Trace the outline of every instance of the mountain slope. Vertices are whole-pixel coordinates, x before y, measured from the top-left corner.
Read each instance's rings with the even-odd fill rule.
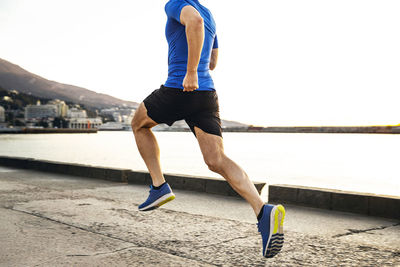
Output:
[[[0,86],[7,90],[16,90],[23,93],[50,99],[58,99],[72,102],[80,104],[83,104],[88,107],[103,108],[114,106],[124,106],[137,107],[139,103],[128,101],[126,101],[104,94],[97,93],[81,87],[51,81],[29,72],[20,67],[0,58]]]

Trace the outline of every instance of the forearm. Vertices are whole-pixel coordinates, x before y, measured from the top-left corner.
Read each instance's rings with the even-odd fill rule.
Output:
[[[202,19],[197,19],[190,22],[186,24],[186,34],[188,46],[188,53],[187,72],[197,72],[198,65],[200,60],[204,39],[204,23]]]
[[[211,54],[209,68],[210,70],[214,70],[217,64],[218,56],[218,48],[214,48],[216,49],[213,49]]]

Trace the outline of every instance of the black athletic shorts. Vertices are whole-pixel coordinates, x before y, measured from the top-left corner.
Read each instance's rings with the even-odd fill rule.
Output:
[[[216,91],[201,91],[185,92],[181,89],[166,87],[162,84],[160,88],[154,91],[143,101],[149,117],[158,123],[165,123],[170,126],[176,121],[184,119],[194,134],[195,134],[194,129],[195,126],[207,133],[217,135],[222,137],[221,124],[219,116],[219,112],[218,97]]]

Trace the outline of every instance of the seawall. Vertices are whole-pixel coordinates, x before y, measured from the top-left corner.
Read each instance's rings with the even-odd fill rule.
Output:
[[[91,178],[136,184],[151,184],[151,179],[148,172],[133,171],[129,169],[125,169],[101,167],[71,163],[67,163],[32,159],[34,158],[25,158],[0,156],[0,165],[22,169],[31,169],[41,171]],[[206,177],[196,176],[168,174],[163,174],[168,182],[173,188],[178,189],[201,192],[209,193],[228,196],[239,196],[230,186],[225,180]],[[260,194],[261,192],[266,183],[257,182],[253,183]]]
[[[269,200],[273,203],[286,203],[317,208],[355,213],[388,218],[400,219],[400,197],[354,192],[330,189],[317,188],[300,186],[278,185],[269,185]]]
[[[400,196],[390,196],[352,192],[337,190],[317,188],[299,186],[279,185],[269,185],[268,190],[269,202],[274,203],[290,204],[332,210],[342,211],[381,217],[397,219],[400,219]],[[100,167],[70,163],[65,163],[27,158],[0,156],[0,165],[22,169],[27,169],[78,176],[90,178],[107,180],[132,184],[151,184],[151,179],[149,173],[115,168]],[[173,188],[178,189],[222,195],[239,197],[238,195],[225,180],[206,177],[183,175],[165,174],[165,177]],[[266,184],[261,182],[253,182],[259,194]]]

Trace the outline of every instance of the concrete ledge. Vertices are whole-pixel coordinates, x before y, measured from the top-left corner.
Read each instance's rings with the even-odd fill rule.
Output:
[[[350,212],[388,218],[400,219],[400,197],[350,192],[317,188],[283,185],[269,185],[269,201],[273,203],[285,203],[333,210]]]
[[[285,203],[318,208],[350,212],[369,215],[389,218],[400,219],[400,197],[376,195],[317,188],[299,186],[279,185],[269,185],[269,201],[273,203]],[[0,156],[0,165],[22,169],[31,169],[48,172],[99,179],[135,184],[151,184],[151,179],[149,173],[134,171],[128,169],[108,168],[77,164],[57,162],[42,160],[37,160],[30,158],[24,158]],[[230,196],[234,196],[238,197],[238,195],[225,180],[206,177],[177,175],[173,174],[165,174],[165,178],[173,188],[178,189]],[[259,194],[266,183],[254,182]]]
[[[118,182],[126,182],[132,184],[151,184],[151,178],[148,172],[139,172],[126,169],[108,168],[70,163],[66,163],[41,160],[37,160],[30,158],[23,158],[0,156],[0,165],[22,169],[31,169],[48,172],[84,177],[107,180]],[[216,194],[223,195],[240,197],[230,186],[226,181],[212,178],[195,176],[189,176],[170,174],[165,174],[165,177],[168,182],[173,188],[178,189]],[[265,183],[255,182],[255,186],[260,194]]]
[[[30,168],[34,159],[30,158],[18,158],[4,157],[0,157],[0,165],[6,166],[19,168],[22,169],[26,169]]]
[[[32,169],[41,171],[57,173],[78,176],[101,179],[113,181],[123,182],[127,182],[127,173],[131,170],[119,169],[113,169],[83,165],[71,163],[65,163],[42,160],[37,160],[29,158],[16,158],[0,156],[0,165],[17,168],[24,169]]]
[[[231,187],[225,180],[220,179],[216,179],[208,177],[195,176],[170,174],[164,174],[165,178],[168,182],[174,189],[178,189],[216,194],[229,196],[233,196],[240,197]],[[137,184],[151,184],[151,179],[149,173],[145,172],[140,172],[132,171],[128,173],[127,180],[128,183]],[[254,182],[254,185],[260,194],[266,183]]]

